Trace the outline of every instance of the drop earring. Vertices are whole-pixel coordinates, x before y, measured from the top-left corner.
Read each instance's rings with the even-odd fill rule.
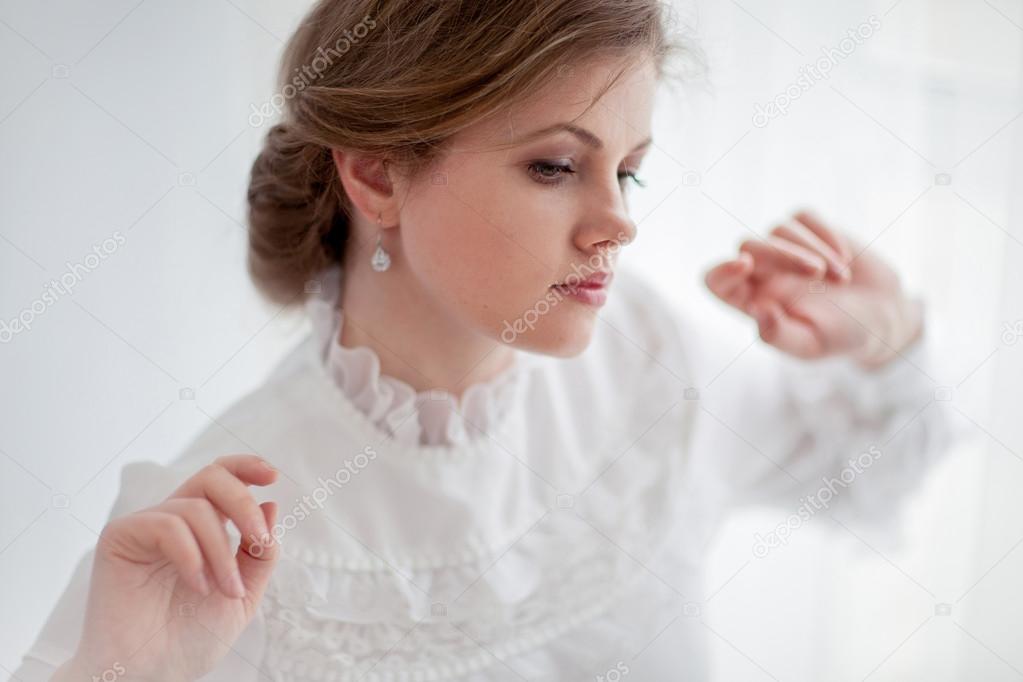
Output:
[[[390,256],[387,251],[382,248],[382,218],[380,213],[378,213],[377,224],[381,231],[378,231],[378,236],[375,250],[371,259],[371,265],[374,270],[378,272],[386,271],[390,267],[391,261]]]

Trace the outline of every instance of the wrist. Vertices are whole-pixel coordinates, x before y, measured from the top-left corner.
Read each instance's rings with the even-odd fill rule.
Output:
[[[852,354],[853,360],[864,370],[876,370],[888,364],[916,342],[923,333],[924,318],[922,300],[915,298],[901,297],[895,304],[880,309],[879,331],[870,331],[864,344]]]

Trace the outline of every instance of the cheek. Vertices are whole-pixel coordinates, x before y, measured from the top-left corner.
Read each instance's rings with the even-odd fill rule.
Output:
[[[505,320],[513,320],[543,297],[556,271],[563,267],[569,226],[548,225],[535,196],[506,181],[486,182],[481,172],[474,179],[448,176],[449,184],[422,188],[406,206],[410,221],[402,224],[403,247],[411,269],[424,288],[466,322],[492,334],[501,328]]]

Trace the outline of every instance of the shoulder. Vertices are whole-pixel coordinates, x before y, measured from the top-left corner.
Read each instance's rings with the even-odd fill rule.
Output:
[[[664,294],[635,272],[620,270],[614,277],[606,304],[596,311],[593,335],[587,348],[575,357],[558,360],[548,376],[559,384],[548,391],[560,401],[559,409],[576,411],[583,431],[597,419],[609,419],[616,423],[642,422],[645,426],[652,421],[651,413],[662,414],[684,400],[696,384],[690,368],[691,360],[683,346],[679,316]]]
[[[266,380],[257,387],[238,398],[222,413],[210,416],[210,421],[171,462],[139,461],[125,465],[121,472],[120,487],[111,518],[157,504],[188,478],[221,456],[239,453],[254,453],[274,463],[283,456],[283,444],[293,437],[295,446],[302,446],[301,434],[312,431],[310,424],[316,418],[315,409],[323,403],[313,393],[322,389],[322,384],[314,380],[311,338],[307,337],[282,358],[271,370]]]
[[[684,346],[684,337],[688,335],[688,324],[680,308],[670,301],[664,292],[637,272],[622,268],[615,276],[607,303],[597,315],[598,319],[593,344],[606,353],[613,353],[620,358],[636,363],[640,366],[666,368],[682,376],[687,375],[687,354]]]

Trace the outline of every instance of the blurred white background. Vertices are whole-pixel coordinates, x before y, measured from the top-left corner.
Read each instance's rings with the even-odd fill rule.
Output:
[[[702,287],[702,272],[753,232],[764,234],[795,207],[810,206],[897,264],[909,287],[925,296],[941,360],[937,378],[970,436],[935,471],[920,471],[921,485],[894,532],[820,516],[765,560],[751,557],[752,537],[784,520],[775,509],[737,514],[710,553],[710,587],[721,587],[703,608],[713,636],[716,680],[1020,680],[1023,668],[1023,400],[1023,13],[1021,0],[894,0],[858,2],[699,1],[677,8],[708,57],[706,77],[663,95],[655,126],[656,145],[641,173],[650,186],[632,195],[641,237],[623,259],[720,332],[720,343],[745,361],[758,355],[753,326],[716,303]],[[0,667],[11,672],[33,639],[81,555],[96,542],[117,490],[120,467],[136,459],[170,460],[233,399],[258,384],[279,356],[306,331],[301,315],[282,313],[257,298],[244,272],[247,170],[270,123],[254,127],[249,115],[272,95],[280,47],[309,3],[260,0],[106,0],[99,2],[0,0],[0,326],[22,315],[32,323],[24,332],[0,331],[0,612]],[[85,265],[72,294],[54,294],[47,283]],[[790,87],[828,52],[834,65],[828,76]],[[788,97],[786,114],[754,118],[757,106]],[[863,25],[873,30],[850,49],[843,39]]]

